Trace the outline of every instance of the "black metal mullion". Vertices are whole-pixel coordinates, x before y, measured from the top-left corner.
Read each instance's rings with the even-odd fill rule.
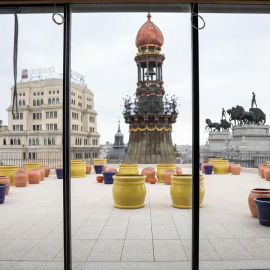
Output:
[[[71,270],[72,266],[71,231],[71,186],[70,163],[70,107],[71,85],[70,81],[71,69],[71,11],[70,4],[64,4],[64,16],[65,20],[64,25],[64,39],[63,62],[63,200],[64,222],[64,270]]]
[[[194,16],[193,12],[198,15],[198,4],[191,4],[192,28],[192,158],[192,173],[193,177],[192,188],[192,270],[196,270],[199,269],[199,170],[200,148],[200,139],[199,104],[199,46],[198,23],[198,16]]]

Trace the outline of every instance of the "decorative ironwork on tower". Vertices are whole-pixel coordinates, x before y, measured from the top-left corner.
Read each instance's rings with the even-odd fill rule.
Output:
[[[128,147],[124,158],[123,163],[137,163],[144,164],[167,163],[176,163],[176,159],[171,137],[172,125],[176,120],[178,114],[177,107],[177,98],[174,96],[170,98],[165,93],[163,85],[162,67],[165,56],[160,52],[164,41],[162,33],[156,25],[151,20],[151,15],[148,13],[148,20],[140,29],[136,38],[136,44],[138,52],[135,58],[138,69],[138,79],[135,99],[133,103],[128,95],[124,100],[124,109],[123,113],[125,120],[129,125],[130,134]]]

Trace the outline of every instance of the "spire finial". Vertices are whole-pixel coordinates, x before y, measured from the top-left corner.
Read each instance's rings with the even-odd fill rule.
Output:
[[[120,120],[117,122],[119,122],[118,127],[118,132],[121,132],[120,127]]]
[[[147,16],[148,20],[150,20],[151,16],[149,11]]]

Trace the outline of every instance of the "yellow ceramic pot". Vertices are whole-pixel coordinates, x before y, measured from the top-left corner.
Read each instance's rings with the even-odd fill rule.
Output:
[[[222,158],[211,158],[210,157],[209,162],[214,162],[216,160],[222,160]]]
[[[42,164],[41,162],[33,162],[31,163],[24,163],[24,167],[28,170],[34,169],[37,168],[41,168]]]
[[[113,178],[114,178],[114,182],[112,192],[114,201],[114,205],[116,208],[127,209],[133,209],[140,208],[144,207],[144,203],[146,195],[145,178],[147,177],[143,175],[114,175]]]
[[[3,176],[8,176],[10,180],[10,185],[14,185],[13,177],[14,173],[18,170],[19,166],[15,165],[1,165],[0,168],[0,175]]]
[[[137,175],[139,174],[138,169],[138,164],[119,164],[119,175]]]
[[[157,164],[157,174],[158,182],[164,183],[162,182],[164,182],[164,178],[163,177],[164,171],[169,170],[176,170],[176,165],[174,164]]]
[[[270,161],[267,161],[266,164],[268,166],[270,166]]]
[[[94,163],[94,165],[104,165],[103,170],[104,173],[106,171],[107,159],[93,159]],[[95,171],[95,167],[93,167],[94,169],[94,173]]]
[[[228,174],[228,168],[229,168],[228,164],[228,160],[214,160],[214,167],[213,167],[215,175],[216,174]]]
[[[172,179],[170,192],[172,201],[172,206],[178,208],[192,208],[192,175],[190,174],[183,174],[181,175],[172,175],[171,178]],[[204,205],[202,204],[204,197],[205,193],[204,184],[204,176],[200,175],[200,198],[199,207],[201,207]]]
[[[86,176],[86,162],[78,161],[80,162],[76,161],[72,161],[71,164],[71,177],[74,178],[82,178]]]

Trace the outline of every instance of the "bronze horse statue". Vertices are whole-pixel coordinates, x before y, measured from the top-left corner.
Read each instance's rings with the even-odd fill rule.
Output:
[[[255,122],[255,115],[253,111],[248,111],[246,112],[242,106],[237,105],[236,108],[236,116],[239,117],[240,123],[240,124],[244,123],[247,124],[251,124]]]
[[[222,126],[218,123],[214,122],[212,123],[210,119],[206,119],[206,122],[207,126],[205,128],[206,130],[209,129],[212,131],[212,128],[214,129],[213,131],[220,131],[220,126]]]
[[[231,124],[232,121],[234,121],[234,125],[236,125],[236,120],[238,125],[239,123],[240,125],[240,119],[238,114],[237,116],[237,109],[234,107],[231,108],[233,109],[228,109],[227,112],[230,116],[229,120]]]

